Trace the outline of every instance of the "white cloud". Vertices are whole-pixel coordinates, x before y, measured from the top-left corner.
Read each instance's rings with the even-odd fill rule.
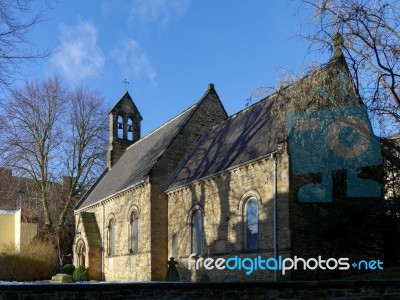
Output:
[[[151,22],[156,21],[164,23],[167,23],[170,19],[178,17],[182,17],[190,6],[190,0],[134,0],[134,1],[131,7],[130,14],[132,19],[137,19],[143,22]]]
[[[78,81],[88,77],[93,77],[99,74],[104,69],[105,59],[103,52],[97,43],[97,28],[90,22],[80,22],[75,26],[70,26],[63,24],[60,25],[60,40],[61,44],[54,55],[52,61],[64,74],[69,80]]]
[[[153,68],[148,58],[146,53],[136,40],[130,38],[121,43],[121,45],[119,48],[115,48],[112,52],[112,56],[118,63],[122,71],[126,77],[134,76],[135,78],[146,77],[152,81],[154,81],[156,77],[156,73]]]

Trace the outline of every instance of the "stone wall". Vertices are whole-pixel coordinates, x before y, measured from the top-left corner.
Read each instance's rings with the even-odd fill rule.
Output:
[[[8,300],[27,299],[35,300],[44,299],[139,299],[143,300],[150,299],[197,299],[201,300],[216,299],[285,299],[289,300],[300,299],[345,299],[349,300],[362,299],[400,299],[400,281],[333,281],[285,282],[243,282],[198,284],[190,283],[121,283],[73,284],[34,284],[14,285],[10,284],[0,285],[0,299]]]
[[[104,246],[107,250],[107,244],[105,239],[108,222],[114,216],[116,223],[116,235],[115,239],[116,245],[115,255],[109,256],[105,252],[104,270],[105,280],[109,281],[122,280],[135,280],[143,281],[150,280],[151,276],[150,261],[150,235],[151,231],[150,222],[150,185],[146,184],[139,187],[124,192],[104,203],[105,227],[103,233]],[[129,252],[128,238],[129,230],[129,215],[133,207],[138,208],[139,220],[138,252],[134,253]]]
[[[146,281],[151,280],[150,234],[151,230],[150,221],[150,185],[145,183],[137,187],[128,190],[102,203],[87,209],[85,211],[94,213],[99,227],[101,238],[103,242],[104,256],[103,280],[110,281],[124,280],[131,281]],[[130,212],[133,207],[138,208],[139,218],[138,252],[134,253],[129,252],[128,238],[129,230],[129,218]],[[107,243],[105,239],[108,225],[110,218],[114,218],[115,222],[115,245],[116,247],[114,255],[110,256],[106,253]],[[77,260],[76,249],[77,243],[80,237],[85,241],[87,247],[87,238],[79,219],[79,214],[76,214],[76,220],[77,232],[81,234],[75,237],[74,249],[74,259],[75,265]],[[101,265],[101,257],[97,263]],[[85,266],[91,268],[91,265]]]
[[[204,211],[204,249],[202,257],[227,258],[237,255],[241,257],[252,257],[260,255],[264,258],[274,256],[273,220],[274,168],[272,157],[267,157],[244,165],[218,175],[172,191],[168,194],[168,241],[169,256],[177,255],[178,267],[183,281],[199,281],[206,275],[213,281],[228,281],[273,280],[273,273],[264,271],[255,272],[250,275],[246,275],[244,270],[236,272],[214,269],[206,272],[203,268],[197,271],[193,267],[188,271],[188,256],[192,253],[191,230],[191,213],[196,205]],[[278,222],[278,234],[279,254],[285,257],[290,256],[289,206],[288,195],[288,155],[284,153],[277,156]],[[244,211],[246,202],[251,196],[259,199],[259,250],[249,253],[244,250]],[[173,234],[175,242],[177,249],[173,249],[172,242]]]
[[[200,103],[190,118],[166,150],[152,169],[151,186],[151,199],[152,203],[151,216],[151,221],[152,233],[151,237],[152,261],[152,280],[164,280],[167,271],[166,264],[168,257],[168,205],[167,196],[164,191],[180,166],[185,161],[185,157],[192,152],[193,149],[205,133],[209,132],[213,126],[225,120],[227,116],[225,111],[212,85],[210,85],[205,97]]]

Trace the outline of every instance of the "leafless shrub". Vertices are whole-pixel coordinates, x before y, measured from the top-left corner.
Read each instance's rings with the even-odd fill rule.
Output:
[[[19,249],[13,246],[9,246],[4,252],[0,254],[0,280],[11,281],[24,281],[47,280],[51,278],[51,276],[55,274],[57,270],[57,256],[54,245],[48,242],[36,242]]]

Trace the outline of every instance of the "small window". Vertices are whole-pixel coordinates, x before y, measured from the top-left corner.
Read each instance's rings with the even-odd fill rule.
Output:
[[[112,217],[112,219],[110,219],[107,232],[107,252],[109,256],[115,255],[115,221]]]
[[[134,253],[138,251],[138,215],[137,211],[133,211],[130,216],[129,225],[129,234],[128,238],[129,248],[129,252]]]
[[[198,209],[194,211],[192,218],[192,253],[199,255],[203,252],[203,215],[201,210],[199,209]]]
[[[258,248],[258,201],[254,198],[252,198],[247,201],[245,208],[245,246],[246,250],[251,251],[257,250]]]

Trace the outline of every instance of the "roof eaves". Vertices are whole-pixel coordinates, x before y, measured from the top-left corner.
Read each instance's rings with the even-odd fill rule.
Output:
[[[244,165],[249,164],[268,157],[278,152],[278,150],[273,150],[275,151],[272,151],[252,159],[247,161],[236,164],[225,169],[196,179],[186,183],[179,185],[171,187],[165,190],[165,193],[168,193],[178,189],[186,187],[195,183],[201,181],[217,176],[223,173],[228,172],[236,168],[238,168]]]
[[[144,179],[141,180],[121,190],[106,197],[91,204],[81,208],[75,210],[74,213],[79,213],[84,210],[96,205],[100,204],[105,201],[114,197],[130,189],[141,185],[146,183],[146,180]],[[143,177],[146,178],[147,176]]]

